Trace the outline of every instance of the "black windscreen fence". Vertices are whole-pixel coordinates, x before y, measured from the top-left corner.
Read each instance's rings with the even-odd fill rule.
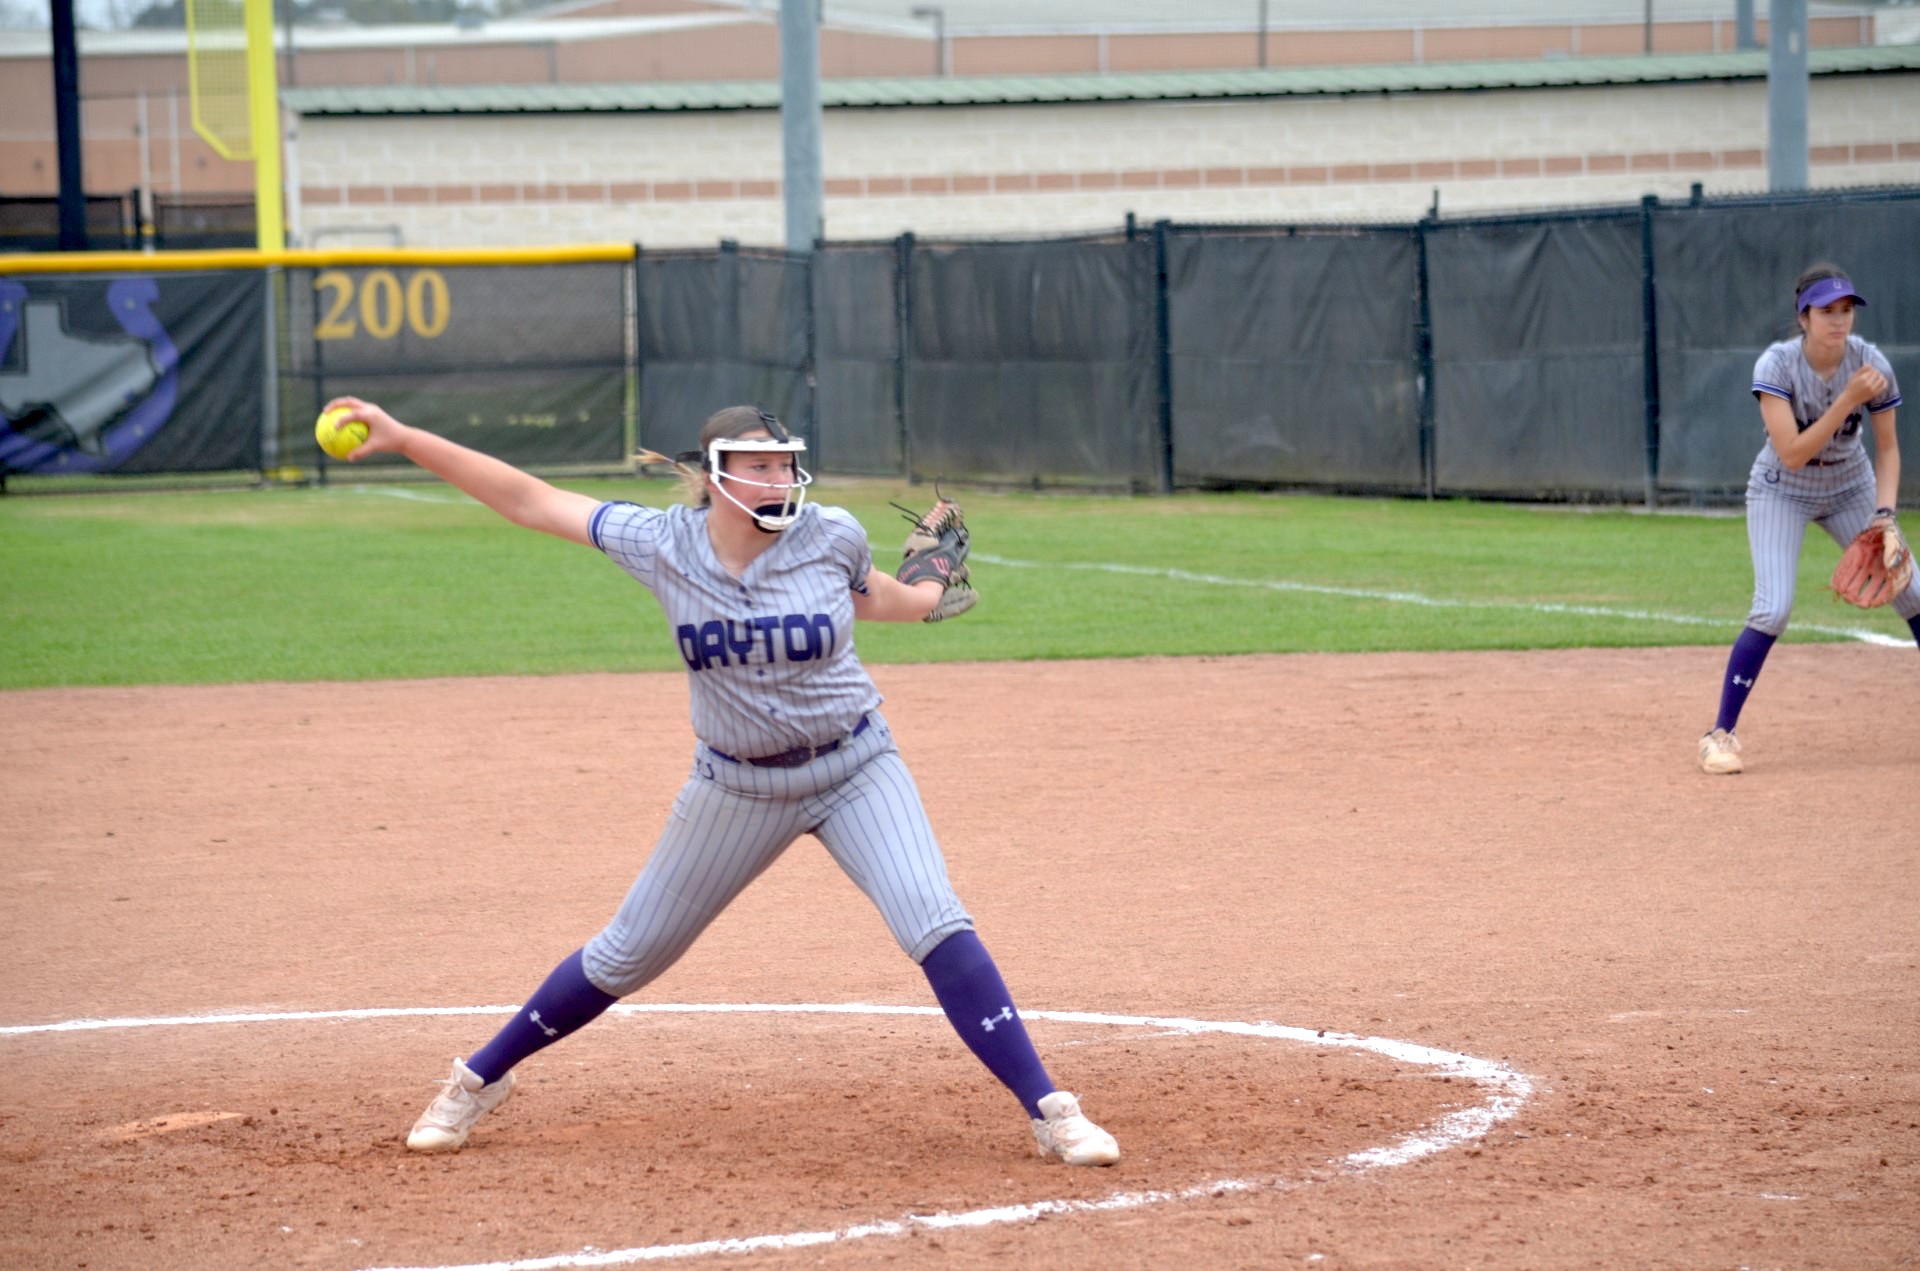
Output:
[[[324,468],[328,461],[314,441],[309,423],[328,399],[344,393],[379,402],[397,417],[514,463],[620,466],[629,455],[628,383],[631,354],[626,317],[632,270],[625,262],[530,265],[289,269],[281,276],[286,333],[281,396],[290,425],[282,462]],[[366,462],[372,465],[404,465],[406,461],[385,455]]]
[[[1638,214],[1527,223],[1434,226],[1425,231],[1433,343],[1434,482],[1439,491],[1515,497],[1547,496],[1564,491],[1619,497],[1640,494],[1644,488],[1646,432],[1643,286]]]
[[[153,193],[151,197],[154,247],[167,250],[194,249],[253,248],[259,240],[254,201],[249,198]]]
[[[808,256],[722,245],[601,263],[408,265],[134,274],[0,274],[0,472],[327,471],[307,421],[335,393],[378,399],[404,418],[519,464],[626,469],[637,446],[671,454],[692,448],[707,414],[737,402],[772,410],[807,440],[815,472],[961,482],[1153,491],[1238,487],[1584,501],[1723,502],[1738,498],[1764,435],[1750,389],[1752,365],[1769,343],[1795,333],[1790,290],[1799,271],[1822,260],[1850,269],[1868,301],[1855,330],[1886,353],[1905,394],[1920,387],[1920,188],[1675,202],[1386,224],[1267,226],[1152,225],[1066,239],[826,243]],[[1907,465],[1901,493],[1920,499],[1920,464]]]
[[[882,476],[902,473],[908,464],[904,424],[905,391],[901,345],[905,285],[902,244],[864,248],[841,248],[815,254],[812,264],[812,300],[815,336],[814,369],[816,388],[815,424],[808,439],[811,466],[840,473]]]
[[[697,448],[699,429],[709,413],[733,403],[753,404],[776,414],[802,436],[815,432],[808,383],[812,302],[806,261],[777,254],[751,253],[727,247],[712,253],[642,254],[635,263],[639,444],[666,455]]]
[[[1173,477],[1176,484],[1239,484],[1318,485],[1408,491],[1423,489],[1415,331],[1417,319],[1416,239],[1405,228],[1260,234],[1178,233],[1167,240]]]
[[[214,472],[263,467],[267,432],[268,340],[260,318],[267,311],[265,277],[256,270],[132,275],[71,274],[29,279],[0,275],[0,472],[56,476]]]
[[[906,439],[909,472],[915,475],[1019,482],[1025,484],[1146,484],[1154,472],[1154,355],[1151,258],[1147,240],[1105,242],[929,245],[912,252],[908,308]]]
[[[15,196],[0,196],[0,253],[61,251],[60,200],[57,196]],[[139,197],[137,192],[126,195],[86,195],[82,213],[87,250],[126,251],[140,246]]]
[[[1920,397],[1920,194],[1903,198],[1818,201],[1783,208],[1764,205],[1661,208],[1652,219],[1658,286],[1659,478],[1662,489],[1713,493],[1727,486],[1730,473],[1742,484],[1762,437],[1750,391],[1755,360],[1768,344],[1798,335],[1790,296],[1794,279],[1811,263],[1835,263],[1848,270],[1869,303],[1856,316],[1855,332],[1887,355],[1907,404],[1898,414],[1911,421]],[[1920,463],[1906,459],[1900,488],[1907,499],[1920,497]],[[1910,422],[1902,431],[1914,438]]]

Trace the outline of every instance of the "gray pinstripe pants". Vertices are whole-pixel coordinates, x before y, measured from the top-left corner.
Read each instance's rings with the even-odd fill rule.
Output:
[[[1755,575],[1755,593],[1747,625],[1778,637],[1787,627],[1795,595],[1796,578],[1807,525],[1818,524],[1844,549],[1873,518],[1876,496],[1873,468],[1863,452],[1856,460],[1836,467],[1805,467],[1795,472],[1765,457],[1753,464],[1746,496],[1748,534]],[[1907,590],[1891,602],[1898,613],[1908,620],[1920,613],[1920,571]]]
[[[803,834],[815,834],[845,872],[877,906],[898,944],[917,963],[954,932],[973,927],[952,886],[918,791],[883,717],[875,711],[870,728],[835,751],[794,769],[763,768],[721,759],[704,744],[696,746],[692,775],[680,791],[657,844],[612,921],[584,947],[583,967],[589,979],[604,992],[620,997],[633,993],[667,970],[736,896]]]

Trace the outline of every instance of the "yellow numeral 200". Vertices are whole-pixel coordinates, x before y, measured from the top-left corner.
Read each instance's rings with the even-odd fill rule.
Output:
[[[356,285],[354,277],[340,270],[325,270],[314,276],[314,291],[330,293],[325,316],[315,325],[316,340],[350,339],[357,335],[361,326],[374,338],[384,340],[396,337],[403,322],[415,335],[429,339],[438,337],[446,328],[451,313],[447,286],[440,272],[431,269],[414,272],[403,287],[392,271],[374,268],[358,283],[358,321],[354,316]]]

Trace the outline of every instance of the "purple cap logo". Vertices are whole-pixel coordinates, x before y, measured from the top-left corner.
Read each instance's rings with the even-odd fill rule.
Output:
[[[1853,288],[1851,281],[1844,277],[1827,277],[1809,284],[1797,297],[1797,311],[1802,313],[1811,308],[1825,307],[1844,297],[1851,297],[1859,306],[1868,303]]]

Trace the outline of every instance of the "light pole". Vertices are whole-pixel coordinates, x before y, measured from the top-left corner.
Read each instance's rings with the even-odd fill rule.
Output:
[[[786,245],[789,255],[809,255],[824,232],[823,209],[822,112],[819,65],[819,9],[817,3],[791,0],[780,5],[781,105]]]
[[[936,75],[944,76],[950,74],[951,69],[945,31],[945,11],[943,6],[937,5],[914,6],[910,12],[912,17],[923,20],[930,20],[934,27],[934,39],[936,48],[935,67]]]
[[[297,15],[294,0],[284,0],[283,15],[287,77],[286,82],[288,86],[297,86],[297,76],[294,26]]]
[[[1771,0],[1769,19],[1769,58],[1767,106],[1769,188],[1774,191],[1804,190],[1809,187],[1807,0]]]

